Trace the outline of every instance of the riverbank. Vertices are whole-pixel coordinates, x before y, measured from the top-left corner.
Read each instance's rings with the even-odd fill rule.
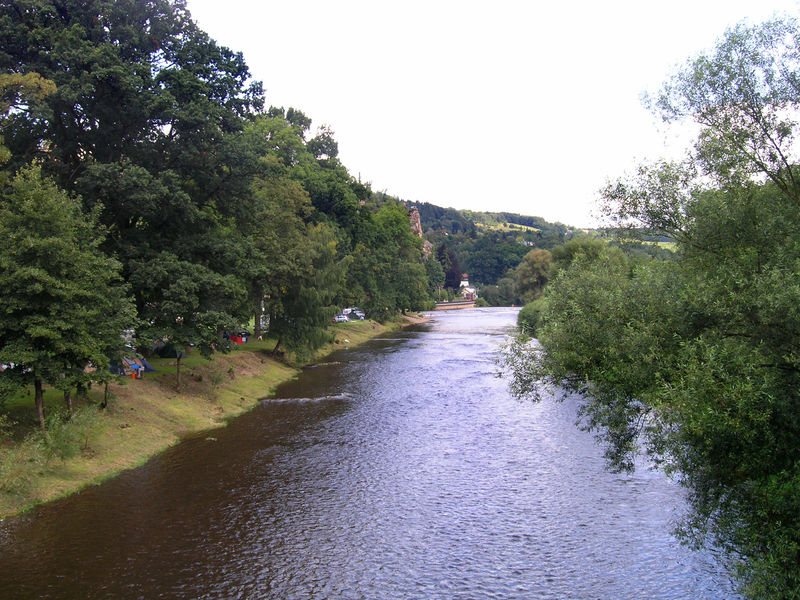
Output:
[[[186,437],[224,426],[229,420],[250,410],[279,385],[295,377],[303,365],[290,365],[274,359],[271,354],[274,341],[255,341],[234,348],[229,354],[216,356],[210,361],[191,355],[182,361],[180,394],[175,389],[175,360],[157,359],[152,362],[157,371],[137,380],[120,379],[109,387],[113,397],[104,411],[95,410],[102,396],[102,390],[91,390],[87,405],[79,411],[70,439],[62,442],[75,444],[74,451],[60,459],[29,438],[6,443],[0,458],[0,519],[16,515],[34,506],[75,492],[88,485],[94,485],[125,470],[138,466]],[[315,353],[314,360],[318,360],[339,349],[357,345],[388,331],[428,320],[424,317],[406,317],[402,322],[383,325],[370,321],[349,322],[331,326],[332,341]],[[48,410],[58,407],[54,395]]]

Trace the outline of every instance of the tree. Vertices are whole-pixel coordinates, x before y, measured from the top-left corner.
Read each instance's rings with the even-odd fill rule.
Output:
[[[741,24],[728,30],[712,51],[692,59],[666,83],[652,104],[665,121],[671,122],[691,118],[702,128],[696,148],[696,158],[706,174],[711,176],[721,185],[745,183],[753,175],[766,176],[786,196],[800,203],[800,182],[796,158],[792,148],[798,123],[794,116],[800,97],[797,75],[800,64],[800,42],[797,20],[784,19],[753,26]]]
[[[0,4],[0,33],[4,41],[0,65],[7,73],[36,73],[54,83],[57,90],[45,98],[48,111],[35,114],[18,111],[7,125],[9,148],[24,162],[39,154],[64,186],[70,188],[91,162],[110,163],[126,158],[144,166],[181,171],[201,158],[209,159],[219,133],[241,129],[241,117],[263,104],[260,83],[248,83],[249,73],[241,55],[217,45],[193,23],[183,1],[92,0],[88,2],[61,2],[29,0]],[[212,168],[197,175],[215,172]]]
[[[55,2],[51,0],[22,0],[0,4],[0,36],[4,41],[0,56],[0,66],[9,76],[26,77],[34,73],[54,83],[56,88],[35,103],[36,110],[12,110],[2,123],[5,142],[12,155],[8,165],[12,170],[36,157],[65,190],[81,194],[86,212],[97,211],[99,222],[109,231],[103,249],[123,262],[123,275],[129,282],[140,313],[162,303],[161,292],[136,275],[162,258],[168,261],[159,272],[173,269],[177,261],[197,265],[219,277],[230,275],[242,251],[228,233],[246,204],[252,179],[258,171],[258,156],[239,137],[246,121],[263,106],[261,85],[252,81],[242,55],[219,46],[193,23],[183,1],[92,0],[85,2]]]
[[[364,298],[364,307],[372,318],[383,320],[390,318],[399,310],[422,310],[430,300],[428,293],[428,277],[421,257],[421,239],[413,233],[406,209],[398,203],[386,202],[372,218],[362,214],[359,224],[357,242],[352,254],[353,258],[348,270],[349,288],[354,291],[355,299]]]
[[[298,276],[309,269],[311,257],[305,247],[307,230],[303,218],[310,214],[311,206],[307,194],[297,182],[281,177],[256,179],[253,188],[253,212],[239,230],[247,244],[246,263],[243,267],[243,277],[248,283],[248,300],[251,312],[254,316],[256,335],[260,335],[265,298],[279,298]]]
[[[0,129],[12,110],[16,112],[26,112],[33,114],[41,104],[43,98],[55,92],[55,86],[52,81],[43,78],[37,73],[2,73],[0,77]],[[5,145],[2,136],[0,136],[0,168],[11,158],[11,153]],[[5,175],[0,174],[0,185],[5,185],[8,181]]]
[[[305,243],[302,248],[305,254],[301,269],[269,298],[270,332],[278,337],[274,352],[282,345],[295,354],[297,360],[302,360],[328,340],[326,329],[327,325],[336,313],[335,301],[344,287],[347,262],[338,255],[336,235],[332,228],[324,224],[307,225]]]
[[[560,245],[553,247],[550,252],[551,256],[551,269],[550,276],[553,277],[560,271],[569,267],[577,258],[581,257],[591,261],[597,260],[606,248],[606,243],[599,239],[590,237],[578,237],[570,240]]]
[[[490,231],[474,239],[463,243],[458,250],[459,261],[469,275],[470,281],[479,284],[495,284],[508,271],[515,268],[529,251],[529,247],[518,242],[515,233],[507,237],[502,233],[495,231]]]
[[[459,289],[463,273],[459,263],[455,255],[445,244],[441,244],[437,249],[436,254],[436,258],[442,266],[445,273],[445,287],[455,290]]]
[[[514,272],[515,288],[517,296],[525,303],[531,302],[540,296],[548,279],[551,260],[551,254],[547,250],[533,249],[524,256],[523,260],[517,267]]]
[[[798,31],[794,20],[753,27],[740,26],[728,32],[713,52],[694,61],[666,87],[659,106],[673,115],[693,114],[703,127],[694,156],[685,162],[648,165],[602,190],[606,209],[617,224],[630,226],[630,231],[664,234],[677,241],[677,253],[668,260],[613,256],[608,250],[576,253],[549,284],[537,323],[538,349],[530,349],[522,339],[508,352],[515,394],[538,394],[544,379],[584,394],[583,423],[603,438],[612,468],[632,469],[634,456],[640,451],[687,488],[691,510],[680,530],[684,540],[697,545],[709,544],[723,550],[747,597],[770,599],[800,597],[800,420],[797,409],[800,398],[800,292],[797,281],[800,258],[800,218],[794,164],[788,145],[794,130]]]
[[[308,151],[317,159],[335,159],[338,155],[338,144],[333,136],[333,132],[328,126],[323,126],[315,137],[308,141],[307,146]]]
[[[71,382],[83,376],[84,368],[91,364],[96,368],[90,378],[101,381],[105,376],[109,350],[121,347],[121,332],[134,324],[133,310],[119,277],[120,264],[98,250],[102,239],[93,217],[88,218],[82,213],[79,200],[58,189],[52,181],[42,178],[39,167],[30,167],[20,172],[12,181],[0,205],[0,362],[15,364],[13,369],[4,371],[2,375],[34,386],[36,409],[42,431],[45,426],[43,384],[61,386],[64,374]]]
[[[428,281],[428,292],[431,297],[438,299],[445,282],[445,274],[441,264],[435,257],[431,256],[425,262],[425,268]]]
[[[194,346],[207,358],[215,351],[225,351],[229,348],[222,338],[222,332],[235,330],[246,316],[245,293],[241,281],[231,275],[222,275],[200,264],[187,261],[170,252],[163,252],[151,261],[134,261],[132,265],[131,282],[143,291],[148,301],[139,311],[139,316],[145,324],[138,333],[141,340],[151,343],[159,339],[167,342],[175,348],[177,365],[176,386],[180,390],[180,366],[183,353]]]

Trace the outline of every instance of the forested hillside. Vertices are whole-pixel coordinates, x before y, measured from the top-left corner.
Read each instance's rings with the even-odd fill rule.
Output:
[[[559,223],[550,223],[541,218],[510,213],[494,213],[444,208],[423,202],[407,202],[408,206],[418,208],[425,237],[433,245],[436,255],[446,274],[444,287],[457,290],[462,274],[466,273],[471,283],[478,285],[480,295],[491,305],[509,305],[519,303],[524,295],[515,281],[515,271],[532,249],[549,250],[577,236],[585,235],[584,231]]]

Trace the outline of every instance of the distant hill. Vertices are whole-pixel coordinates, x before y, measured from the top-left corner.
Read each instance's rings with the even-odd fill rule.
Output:
[[[416,207],[420,214],[423,232],[444,233],[450,235],[469,234],[481,227],[484,232],[488,230],[503,231],[513,231],[530,234],[522,237],[532,242],[544,242],[535,244],[539,247],[551,247],[563,241],[564,236],[568,237],[584,230],[558,223],[551,223],[541,217],[505,212],[491,212],[464,210],[442,207],[425,202],[406,201],[407,207]],[[547,240],[555,242],[551,244]]]
[[[504,212],[486,212],[446,208],[423,202],[405,201],[406,207],[418,209],[424,236],[437,248],[446,247],[449,257],[444,263],[445,271],[451,270],[468,273],[470,280],[483,285],[494,285],[518,265],[524,255],[534,248],[550,249],[585,231],[559,223],[551,223],[540,217]]]

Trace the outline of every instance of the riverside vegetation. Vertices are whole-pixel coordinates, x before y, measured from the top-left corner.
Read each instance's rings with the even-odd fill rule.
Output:
[[[233,348],[223,332],[235,332],[252,323],[257,338],[268,321],[274,356],[292,356],[301,364],[329,342],[331,319],[340,306],[359,305],[377,322],[392,322],[400,312],[431,306],[428,261],[403,205],[354,179],[338,159],[337,143],[328,127],[311,132],[311,120],[299,110],[266,106],[261,84],[251,79],[242,55],[220,46],[196,26],[182,1],[97,0],[89,2],[20,1],[0,4],[0,320],[0,422],[10,449],[3,459],[3,493],[24,498],[37,486],[27,467],[50,469],[59,460],[79,451],[99,457],[101,449],[129,446],[159,447],[176,432],[148,441],[148,427],[116,428],[116,415],[134,388],[157,395],[163,403],[140,399],[136,413],[179,423],[178,430],[210,423],[197,414],[181,425],[179,397],[152,388],[164,375],[113,390],[115,398],[100,417],[80,407],[107,403],[98,391],[115,380],[108,367],[134,350],[147,353],[158,340],[167,341],[176,351],[173,388],[197,387],[191,378],[198,375],[224,399],[231,384],[210,365],[222,365]],[[40,432],[29,436],[31,415]],[[54,482],[55,493],[71,484]],[[192,363],[214,357],[207,367]],[[226,416],[232,408],[221,400]],[[180,359],[191,347],[192,358]]]
[[[636,173],[608,185],[602,192],[605,213],[626,241],[639,234],[674,240],[673,250],[655,258],[632,254],[598,240],[573,240],[562,253],[543,293],[519,314],[524,335],[506,349],[516,395],[537,399],[542,389],[552,385],[583,395],[582,425],[598,434],[612,469],[633,469],[638,455],[678,480],[688,491],[689,511],[678,532],[686,543],[718,549],[748,598],[777,599],[800,598],[800,311],[800,174],[794,145],[800,106],[800,28],[793,18],[757,25],[741,25],[729,30],[712,50],[688,62],[652,100],[652,106],[667,121],[693,120],[701,134],[685,161],[643,164]]]

